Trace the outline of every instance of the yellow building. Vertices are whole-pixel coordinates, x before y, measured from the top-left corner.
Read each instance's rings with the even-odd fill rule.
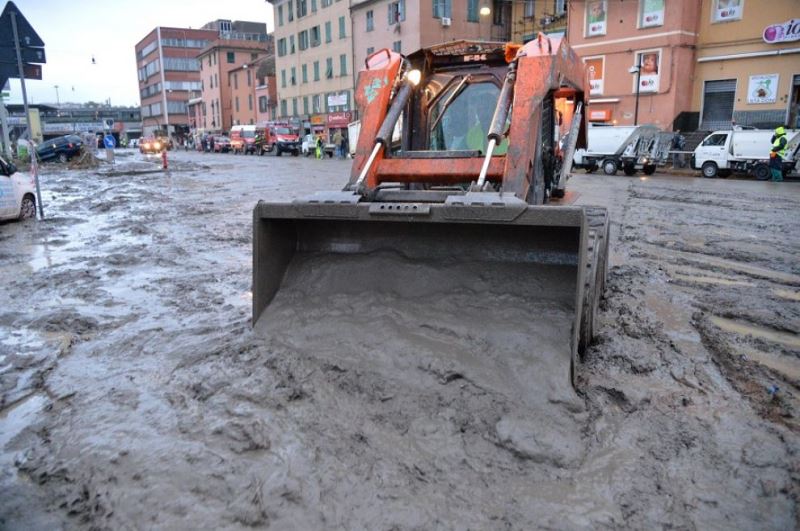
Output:
[[[709,130],[727,128],[733,124],[770,128],[780,125],[800,126],[800,17],[800,0],[703,0],[699,25],[691,111],[687,117],[685,130],[696,124],[702,129]]]
[[[539,32],[550,34],[563,34],[567,26],[567,0],[513,0],[511,12],[511,41],[523,43],[535,39]]]

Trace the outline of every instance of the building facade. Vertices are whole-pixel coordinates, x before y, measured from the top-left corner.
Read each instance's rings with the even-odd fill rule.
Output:
[[[405,54],[410,54],[422,48],[449,41],[465,39],[507,41],[511,36],[511,23],[512,3],[501,1],[486,1],[470,0],[454,2],[450,0],[353,0],[351,10],[354,40],[353,53],[356,73],[363,67],[367,56],[377,50],[387,48]],[[485,8],[482,15],[481,7]]]
[[[800,129],[800,3],[796,0],[703,0],[699,20],[700,24],[691,106],[685,117],[686,125],[706,130],[729,128],[731,124],[768,128],[785,125]]]
[[[340,117],[344,113],[352,118],[353,102],[352,28],[349,12],[349,2],[340,0],[274,0],[275,27],[274,34],[276,54],[276,74],[278,105],[277,110],[279,119],[290,121],[301,126],[304,132],[331,133],[327,127],[329,116]]]
[[[192,109],[188,109],[188,103],[194,93],[202,91],[198,54],[216,40],[234,40],[260,44],[262,48],[269,45],[269,37],[266,32],[266,24],[259,22],[235,21],[221,19],[207,23],[200,29],[156,27],[135,46],[141,105],[142,129],[144,135],[152,135],[157,128],[181,139],[188,133],[192,123]]]
[[[573,0],[568,3],[568,26],[567,35],[570,43],[586,65],[590,80],[590,100],[587,116],[590,121],[621,125],[642,124],[654,124],[664,129],[681,128],[682,113],[691,106],[692,72],[695,60],[700,4],[695,0],[637,0],[621,2],[616,0]]]
[[[197,53],[217,36],[216,31],[180,28],[156,27],[135,46],[141,106],[142,127],[144,135],[151,135],[158,129],[166,131],[171,135],[181,135],[187,133],[189,124],[186,106],[191,91],[200,90],[200,80],[199,67],[196,57]]]
[[[536,38],[540,32],[550,35],[561,36],[566,32],[567,24],[567,8],[568,0],[520,0],[512,3],[511,22],[511,38],[512,42],[526,43]]]
[[[231,89],[231,116],[233,125],[264,125],[264,122],[276,119],[274,93],[274,56],[263,56],[250,63],[246,63],[228,72],[228,85]],[[273,90],[273,95],[270,94],[270,86]]]

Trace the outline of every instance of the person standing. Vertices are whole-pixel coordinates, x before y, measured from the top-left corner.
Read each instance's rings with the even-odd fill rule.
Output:
[[[341,158],[342,153],[341,152],[342,135],[340,130],[338,128],[333,136],[333,143],[335,147],[335,153],[337,159]]]
[[[775,129],[775,133],[772,138],[772,147],[770,153],[770,166],[773,182],[783,182],[782,165],[783,159],[786,155],[786,146],[788,142],[786,137],[785,128],[781,126]]]
[[[323,151],[323,147],[322,136],[318,135],[316,139],[315,146],[315,155],[317,159],[322,159]]]

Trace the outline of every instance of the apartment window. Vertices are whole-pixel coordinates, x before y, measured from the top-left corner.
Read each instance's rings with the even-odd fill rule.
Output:
[[[233,52],[227,52],[226,57],[228,65],[229,64],[234,64],[235,62],[235,53]]]
[[[339,17],[339,38],[342,39],[346,38],[345,23],[345,18],[346,17],[343,16]]]
[[[251,53],[250,55],[250,59],[251,61],[255,61],[258,57],[258,53]]]
[[[284,88],[286,87],[286,72],[285,70],[281,70],[281,87]]]
[[[555,0],[555,15],[558,16],[562,16],[566,14],[566,4],[567,0]]]
[[[503,25],[505,17],[504,0],[494,0],[493,3],[492,9],[493,25]]]
[[[292,101],[292,112],[293,116],[297,116],[298,114],[298,107],[297,98],[293,98]]]
[[[347,75],[347,55],[345,54],[341,54],[340,57],[340,76],[344,77],[345,76]]]
[[[326,7],[330,6],[332,4],[332,0],[321,0],[321,7],[325,8]]]
[[[214,75],[214,85],[218,87],[219,87],[218,78],[218,76],[216,72]]]
[[[329,79],[333,78],[333,59],[331,58],[327,58],[326,61],[326,78]]]
[[[744,0],[712,0],[712,23],[718,23],[739,20],[742,18]]]
[[[303,99],[303,114],[309,114],[309,101],[308,96],[304,96]]]
[[[313,65],[314,75],[314,81],[319,81],[320,79],[320,66],[319,61],[314,61]]]
[[[315,26],[311,28],[310,33],[311,46],[314,47],[321,45],[320,32],[320,26]]]
[[[235,98],[235,110],[238,114],[239,110],[239,99],[237,95]]]
[[[283,5],[279,5],[278,8],[278,24],[279,26],[283,26],[284,22],[283,15]]]
[[[213,75],[210,75],[209,78],[209,85],[210,89],[213,89],[214,87],[213,79],[214,81]]]
[[[253,110],[253,97],[252,95],[248,95],[248,110],[251,111]]]
[[[370,10],[366,12],[366,31],[369,32],[374,30],[374,15],[372,10]]]
[[[289,39],[289,51],[290,55],[295,53],[295,36],[290,34]]]
[[[661,26],[664,24],[664,0],[640,0],[639,4],[638,25],[639,28],[647,28]]]
[[[286,100],[281,100],[280,104],[281,112],[281,116],[287,116],[287,104]]]
[[[234,89],[237,89],[238,91],[238,73],[234,73],[233,79],[234,81]],[[230,78],[229,79],[230,81]]]
[[[391,25],[405,20],[405,0],[396,0],[389,3],[388,8],[388,24]]]
[[[479,11],[478,0],[468,0],[467,11],[467,22],[479,22]]]
[[[258,99],[258,109],[260,113],[264,113],[267,112],[268,102],[268,98],[265,96],[260,96]]]
[[[586,3],[586,8],[585,19],[586,21],[585,36],[590,37],[604,35],[606,34],[607,20],[607,0],[593,0]]]
[[[451,0],[433,0],[433,18],[451,17]]]
[[[366,51],[366,55],[369,56],[374,53],[374,47],[368,47]]]
[[[207,61],[209,68],[212,65],[211,60],[211,55],[210,53],[207,57]]]
[[[246,79],[247,77],[247,86],[251,86],[252,84],[252,72],[251,70],[247,70]]]
[[[330,21],[326,21],[328,22],[325,22],[325,42],[329,44],[332,40],[332,25]]]
[[[199,71],[200,69],[198,60],[193,58],[177,57],[164,57],[163,64],[163,69],[166,71]],[[158,72],[158,60],[154,61],[156,70]]]
[[[311,10],[312,12],[316,12],[317,10],[317,0],[311,0]]]
[[[300,18],[307,15],[307,0],[297,0],[297,14],[298,18]]]
[[[534,0],[525,0],[523,8],[523,16],[526,18],[530,18],[534,17],[535,13],[534,4]]]
[[[289,22],[292,22],[294,19],[293,5],[293,1],[289,0],[288,2],[287,11],[287,17]]]
[[[306,30],[302,30],[298,35],[298,45],[300,50],[306,50],[308,47],[308,31]]]
[[[282,38],[278,40],[278,56],[281,57],[285,56],[287,52],[286,39]]]
[[[290,80],[292,86],[296,85],[296,67],[291,67],[291,75]]]
[[[393,51],[400,53],[401,51],[401,41],[397,40],[399,41],[394,41],[392,47]]]
[[[308,81],[308,73],[307,64],[303,64],[301,67],[302,83],[307,83]]]
[[[312,103],[313,113],[320,113],[321,111],[321,95],[317,94],[312,97]]]

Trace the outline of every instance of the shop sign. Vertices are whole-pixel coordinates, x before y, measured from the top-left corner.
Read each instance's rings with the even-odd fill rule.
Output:
[[[800,19],[791,19],[791,20],[778,24],[767,26],[764,30],[762,35],[764,42],[771,44],[778,43],[795,41],[800,40]]]
[[[348,125],[351,121],[352,115],[348,110],[344,112],[337,112],[329,113],[327,118],[329,127],[343,127]]]
[[[328,95],[327,99],[328,103],[328,107],[332,107],[341,106],[347,105],[348,96],[348,92],[340,92],[342,93]]]
[[[325,115],[324,115],[318,114],[320,115],[312,115],[310,118],[310,123],[313,125],[324,125],[326,120],[325,119]]]
[[[588,118],[589,121],[598,121],[603,122],[610,121],[611,117],[611,111],[607,109],[605,110],[590,110]]]
[[[589,76],[590,90],[590,95],[602,95],[604,87],[604,57],[597,57],[595,58],[588,58],[584,59],[585,66]]]
[[[777,92],[779,80],[779,74],[772,74],[768,75],[754,75],[749,77],[748,91],[747,94],[749,104],[770,103],[775,103],[777,98]]]

